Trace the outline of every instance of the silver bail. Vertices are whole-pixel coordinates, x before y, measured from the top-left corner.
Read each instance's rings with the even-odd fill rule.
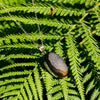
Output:
[[[43,45],[41,45],[40,47],[39,45],[39,49],[45,56],[46,52]]]

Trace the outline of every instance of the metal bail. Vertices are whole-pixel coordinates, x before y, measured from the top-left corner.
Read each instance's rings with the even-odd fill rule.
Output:
[[[45,56],[46,52],[44,49],[44,46],[42,44],[40,47],[39,45],[39,49]]]

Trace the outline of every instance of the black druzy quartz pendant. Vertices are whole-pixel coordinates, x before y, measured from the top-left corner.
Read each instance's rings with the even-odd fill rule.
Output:
[[[56,77],[62,78],[66,76],[68,73],[68,69],[66,64],[62,58],[58,55],[56,53],[50,52],[46,54],[45,55],[45,60],[44,64],[49,72]]]

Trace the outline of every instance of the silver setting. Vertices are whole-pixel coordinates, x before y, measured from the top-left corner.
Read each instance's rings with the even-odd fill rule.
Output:
[[[46,52],[43,45],[41,45],[40,47],[39,45],[39,49],[45,56]]]

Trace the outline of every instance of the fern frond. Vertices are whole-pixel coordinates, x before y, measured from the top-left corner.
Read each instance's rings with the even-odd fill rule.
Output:
[[[54,0],[51,2],[56,3],[63,3],[67,4],[68,3],[72,5],[79,4],[85,4],[87,6],[91,6],[98,2],[98,0],[97,1],[91,0],[80,0],[82,1],[78,0],[70,0],[72,1],[68,0]],[[42,0],[43,1],[47,2],[48,1],[48,2],[52,0]]]
[[[43,77],[45,85],[45,87],[47,92],[46,96],[47,94],[47,99],[50,100],[52,99],[52,95],[51,90],[53,88],[52,85],[52,81],[53,81],[52,77],[49,73],[45,72],[42,70],[42,73],[46,76]]]
[[[50,20],[50,18],[48,22],[48,19],[44,18],[43,20],[43,18],[38,20],[39,21],[39,25],[44,25],[52,27],[54,27],[58,28],[58,29],[62,27],[63,29],[67,28],[66,29],[70,27],[72,25],[64,23],[63,23],[56,20]],[[23,22],[25,24],[36,24],[36,19],[34,18],[29,18],[25,19],[27,18],[23,18],[20,16],[12,16],[19,22]],[[7,16],[3,17],[5,16],[1,17],[0,16],[0,21],[3,21],[1,20],[5,19],[9,21],[13,21],[11,17]]]
[[[82,26],[82,28],[83,28],[85,33],[82,35],[83,41],[85,41],[84,44],[86,46],[88,53],[89,51],[89,56],[91,56],[92,60],[96,63],[96,67],[100,68],[100,58],[99,60],[100,56],[100,52],[99,48],[97,44],[97,40],[96,42],[95,38],[93,38],[92,33],[91,35],[90,28],[83,22],[81,22]]]
[[[68,55],[69,59],[72,72],[73,75],[77,85],[79,92],[81,96],[82,100],[85,100],[84,91],[84,87],[82,83],[82,76],[81,78],[82,74],[80,70],[80,66],[79,68],[80,64],[80,59],[77,57],[79,57],[79,53],[76,47],[74,42],[76,41],[74,39],[71,34],[72,33],[68,34],[66,38],[66,42],[68,46],[67,45],[68,49]]]
[[[62,44],[59,40],[55,45],[55,51],[56,51],[58,55],[62,57],[63,55]]]
[[[100,25],[100,16],[99,11],[100,13],[100,7],[95,7],[95,8],[90,10],[90,14],[92,15],[92,19],[95,21],[91,21],[93,22],[91,23],[95,25],[92,27],[96,27],[94,28],[95,30],[91,33],[93,34],[97,34],[95,35],[100,36],[100,27],[99,29]],[[99,3],[99,5],[100,5],[100,4]]]
[[[18,92],[16,100],[19,98],[20,99],[20,98],[23,98],[23,99],[28,100],[29,99],[29,100],[33,100],[33,95],[34,95],[35,99],[37,99],[38,97],[37,97],[37,92],[33,81],[32,81],[32,73],[30,73],[26,80],[24,82],[21,88],[20,88],[20,91]],[[32,94],[35,93],[35,94]],[[32,92],[34,92],[32,93]],[[30,82],[31,82],[31,83]],[[31,90],[32,89],[32,90]],[[27,95],[26,95],[27,94]]]
[[[5,43],[9,43],[11,42],[11,39],[14,43],[18,43],[18,38],[20,41],[21,42],[25,42],[25,40],[30,41],[28,37],[27,38],[27,34],[26,36],[24,32],[23,34],[15,35],[10,35],[3,37],[5,38],[0,38],[0,43],[2,43],[2,41],[5,41]],[[59,34],[58,37],[56,34],[55,36],[49,35],[43,35],[42,33],[42,37],[45,41],[45,39],[49,40],[54,39],[58,40],[60,38]],[[36,34],[38,33],[31,33],[33,34],[28,34],[30,35],[33,40],[34,38],[34,41],[36,41],[40,39],[39,34],[40,33]],[[10,42],[8,42],[8,41],[9,41]]]
[[[36,87],[34,82],[33,81],[32,77],[31,75],[29,79],[28,79],[32,92],[33,95],[35,100],[38,100],[38,97]]]
[[[69,81],[68,77],[67,77],[63,79],[57,80],[58,79],[53,79],[52,76],[41,68],[41,69],[43,76],[44,81],[47,92],[47,96],[48,100],[55,99],[53,100],[57,99],[57,100],[61,98],[65,98],[65,100],[66,100],[70,97],[68,97],[68,92],[69,94],[72,93],[68,91],[70,90],[65,90],[69,88],[67,87],[72,87],[70,88],[75,87],[74,85],[66,81]],[[76,96],[76,92],[72,90],[74,96],[75,94]],[[63,90],[62,93],[59,91]],[[64,94],[64,96],[60,95],[63,94]],[[59,95],[59,97],[55,97],[58,96]]]
[[[92,95],[91,96],[90,100],[95,100],[97,97],[98,95],[99,97],[100,93],[99,89],[95,89]]]
[[[37,90],[39,97],[40,100],[43,100],[43,96],[41,95],[43,95],[42,84],[40,80],[38,69],[35,69],[34,72],[35,83],[37,88]]]
[[[8,80],[0,81],[0,86],[9,84],[14,83],[18,83],[16,82],[20,83],[25,81],[25,77],[23,78],[14,79]]]
[[[11,54],[7,56],[1,56],[0,60],[5,60],[10,59],[14,58],[12,59],[22,58],[29,59],[33,59],[38,58],[39,55],[37,54],[32,55],[24,54]]]
[[[8,100],[16,100],[16,96],[14,97],[8,98]],[[22,100],[24,99],[19,99]],[[6,98],[5,97],[5,99],[6,99]]]
[[[1,96],[0,98],[4,98],[5,97],[15,95],[13,96],[17,95],[18,91],[15,90],[15,91],[8,92]]]
[[[35,6],[41,32],[44,47],[47,52],[54,52],[60,55],[67,65],[68,69],[68,75],[62,79],[56,78],[51,75],[45,68],[43,64],[45,60],[42,53],[38,49],[27,36],[21,29],[17,26],[12,18],[8,16],[7,12],[1,7],[1,2],[11,14],[26,31],[37,44],[37,45],[41,45],[40,35],[38,31],[36,19],[34,15],[34,9],[31,0],[0,0],[0,99],[3,100],[42,100],[46,99],[51,100],[100,100],[100,71],[98,70],[100,66],[100,44],[99,40],[100,34],[100,4],[98,0],[35,0]]]
[[[63,92],[65,100],[68,100],[68,91],[69,93],[67,83],[63,78],[61,81],[60,79],[60,82]]]
[[[60,92],[56,93],[53,97],[52,100],[57,100],[62,99],[63,95],[62,92]]]
[[[88,73],[84,76],[83,80],[83,84],[91,78],[92,74],[92,72],[89,73]]]
[[[89,91],[95,87],[96,83],[94,81],[96,80],[93,79],[88,85],[86,89],[86,93],[87,95]]]
[[[71,15],[69,16],[76,15],[74,16],[84,15],[86,11],[84,10],[86,9],[80,9],[76,8],[74,9],[67,7],[64,5],[60,6],[56,5],[52,5],[49,3],[50,4],[45,6],[46,1],[45,3],[44,1],[44,5],[39,4],[41,3],[36,3],[36,8],[35,6],[36,10],[36,13],[45,14],[43,15],[48,15],[49,14],[51,10],[49,9],[53,6],[55,6],[54,15],[59,16],[57,15],[64,16]],[[33,7],[30,6],[26,7],[22,7],[24,6],[20,7],[19,6],[17,7],[8,8],[9,13],[10,12],[14,12],[18,11],[19,12],[24,11],[26,13],[34,12],[34,11]],[[87,1],[86,6],[88,6],[90,4],[89,1]],[[1,13],[7,13],[3,10],[1,10]]]
[[[70,96],[71,95],[73,95],[71,96],[78,95],[78,92],[76,90],[72,89],[68,89],[68,92],[70,95],[68,95],[69,96],[71,97],[68,97],[68,98],[72,97]]]
[[[83,73],[87,71],[89,66],[89,63],[86,67],[82,66],[81,69],[81,73]]]
[[[29,95],[27,97],[31,100],[32,100],[32,96],[33,97],[29,86],[27,81],[24,85],[27,93]]]
[[[82,100],[77,96],[73,96],[75,95],[71,96],[69,94],[69,100]]]
[[[99,7],[94,9],[93,10],[95,15],[92,16],[92,18],[98,18],[99,23],[100,21],[100,16],[99,11],[100,13],[100,8]],[[91,12],[90,13],[91,15]],[[96,22],[96,21],[95,20],[95,22]]]
[[[68,90],[68,100],[72,99],[81,100],[79,96],[79,93],[77,89],[75,88],[77,88],[75,84],[74,84],[69,81],[73,79],[69,79],[67,82]]]
[[[36,48],[37,48],[36,45],[30,44],[26,44],[22,43],[24,44],[18,43],[20,44],[17,44],[9,45],[10,44],[2,46],[0,48],[28,48],[32,49],[33,47]]]
[[[86,11],[84,9],[80,10],[80,13],[78,13],[79,9],[74,9],[74,10],[70,8],[64,8],[66,9],[62,8],[64,9],[60,8],[57,8],[55,9],[53,14],[57,16],[60,15],[61,16],[65,16],[69,15],[70,16],[74,15],[77,16],[84,15]]]
[[[0,93],[0,95],[4,93],[6,93],[13,90],[17,90],[21,88],[22,85],[20,85],[22,84],[18,85],[14,84],[16,85],[12,85],[6,86],[8,87],[2,86],[4,87],[3,91],[2,89],[0,87],[0,91],[1,89],[2,91],[1,90]]]
[[[24,6],[20,7],[16,7],[8,8],[6,9],[10,12],[14,12],[18,11],[19,12],[24,11],[25,13],[29,13],[34,12],[34,11],[33,7],[30,6],[26,7],[22,7]],[[39,6],[41,7],[37,6],[35,7],[36,9],[36,13],[38,13],[46,15],[50,13],[50,6],[44,7],[46,6],[43,7]],[[1,13],[6,13],[6,12],[3,8],[0,12]]]
[[[61,86],[59,85],[55,86],[50,90],[50,93],[54,94],[54,93],[58,92],[57,93],[61,90]]]
[[[21,93],[20,93],[23,97],[24,100],[28,100],[28,98],[26,94],[26,92],[23,87],[21,90]],[[26,83],[26,82],[25,81],[25,83]],[[18,97],[17,96],[17,98],[18,98]]]
[[[9,76],[21,75],[26,75],[32,72],[33,71],[18,71],[14,72],[10,72],[0,75],[0,78],[11,77]]]
[[[6,70],[12,68],[18,67],[23,66],[21,67],[26,66],[24,67],[31,66],[35,66],[37,64],[35,63],[32,62],[28,63],[17,63],[13,64],[0,68],[0,71],[2,71],[6,69]]]

